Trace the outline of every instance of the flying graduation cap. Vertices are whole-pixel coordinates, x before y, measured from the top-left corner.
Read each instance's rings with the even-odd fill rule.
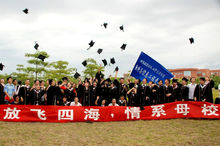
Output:
[[[87,61],[85,60],[82,62],[83,66],[87,66]]]
[[[108,23],[104,22],[106,23],[104,23],[100,26],[104,26],[105,30],[107,27]]]
[[[39,45],[36,41],[34,47],[37,51],[39,46]]]
[[[127,45],[128,44],[123,44],[121,47],[121,51],[125,50],[125,49]]]
[[[194,38],[190,37],[192,38],[189,38],[190,44],[194,43]]]
[[[3,71],[4,66],[1,62],[0,65],[0,70]]]
[[[77,71],[74,75],[74,78],[77,79],[81,76]]]
[[[102,61],[105,67],[107,65],[107,61],[108,60],[104,59]]]
[[[110,63],[113,64],[115,64],[115,60],[114,57],[110,59]]]
[[[41,54],[37,57],[37,58],[43,61],[45,61],[43,60],[47,57]]]
[[[89,44],[89,48],[86,50],[88,50],[92,47],[93,47],[95,43],[92,39]]]
[[[98,54],[101,54],[103,50],[104,49],[99,48],[97,51]]]
[[[22,11],[26,14],[28,14],[28,9],[26,8]]]
[[[124,32],[124,26],[122,24],[119,28],[120,30]]]
[[[114,71],[114,72],[119,70],[118,66],[117,66]]]

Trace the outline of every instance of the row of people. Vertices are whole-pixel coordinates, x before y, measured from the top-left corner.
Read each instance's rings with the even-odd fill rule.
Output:
[[[112,103],[112,101],[116,101],[116,103],[120,105],[137,106],[144,106],[160,104],[172,102],[177,101],[204,101],[213,103],[212,89],[214,86],[214,82],[207,77],[201,77],[198,86],[195,82],[195,78],[190,78],[190,84],[188,84],[188,79],[183,77],[181,84],[175,79],[173,79],[171,84],[169,79],[166,79],[164,85],[162,79],[156,84],[151,81],[147,84],[147,79],[143,79],[142,83],[138,78],[132,83],[129,79],[125,85],[125,78],[120,78],[118,82],[117,78],[117,74],[114,80],[109,79],[103,79],[103,74],[99,71],[94,79],[90,78],[83,81],[79,80],[80,81],[76,84],[68,81],[68,77],[65,77],[60,81],[56,83],[53,79],[47,80],[46,85],[44,81],[36,80],[31,88],[30,85],[30,81],[28,78],[23,86],[20,82],[15,79],[13,81],[11,77],[7,78],[8,83],[4,86],[4,81],[5,80],[1,79],[0,90],[0,104],[22,104],[29,105],[27,104],[36,105],[69,105],[65,102],[71,103],[75,101],[75,96],[83,106],[100,106],[104,104],[105,106]]]

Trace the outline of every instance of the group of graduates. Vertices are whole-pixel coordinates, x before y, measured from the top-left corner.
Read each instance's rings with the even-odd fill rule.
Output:
[[[100,70],[96,74],[95,78],[87,78],[83,81],[79,80],[77,84],[69,81],[67,77],[63,77],[61,81],[56,82],[52,79],[48,79],[46,82],[42,80],[35,80],[33,85],[31,88],[29,79],[26,80],[24,86],[20,81],[14,80],[11,77],[7,78],[7,84],[4,84],[4,80],[1,78],[0,91],[0,104],[13,104],[36,105],[40,105],[81,106],[127,106],[140,106],[140,107],[152,105],[168,103],[178,101],[204,101],[213,103],[212,89],[214,86],[214,82],[207,77],[206,78],[202,77],[200,79],[200,83],[198,84],[195,83],[195,78],[190,78],[190,85],[188,79],[184,77],[180,84],[176,78],[171,81],[167,78],[164,83],[161,79],[157,85],[151,81],[148,82],[147,79],[140,80],[136,78],[132,83],[129,78],[126,82],[123,77],[117,80],[117,71],[114,79],[112,81],[110,78],[104,79],[104,76]]]

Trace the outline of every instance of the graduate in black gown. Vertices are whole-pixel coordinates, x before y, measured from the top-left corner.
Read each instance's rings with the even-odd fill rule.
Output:
[[[160,80],[158,82],[157,96],[157,104],[164,104],[165,102],[165,88],[163,84],[163,82],[164,81]]]
[[[122,78],[121,76],[120,81],[117,87],[118,88],[118,92],[119,98],[118,96],[116,100],[118,101],[120,96],[122,96],[122,94],[125,98],[125,101],[127,96],[125,95],[127,95],[128,87],[125,83],[125,81],[123,77]]]
[[[30,81],[28,78],[25,82],[25,85],[22,85],[20,88],[18,95],[20,97],[21,103],[26,105],[30,104],[31,101],[30,96],[31,87],[30,86]]]
[[[171,80],[167,79],[165,81],[165,103],[173,102],[172,95],[173,89],[171,85],[170,86],[170,81]]]
[[[143,79],[142,84],[139,86],[138,91],[138,95],[140,99],[140,106],[146,106],[150,105],[150,96],[149,98],[150,94],[150,89],[148,85],[147,87],[147,79],[145,79],[147,78]]]
[[[55,86],[55,81],[53,79],[49,79],[49,86],[46,92],[47,94],[47,105],[56,105],[57,103],[57,98],[56,93],[57,95],[57,86]]]
[[[140,106],[136,103],[138,103],[137,99],[138,101],[137,92],[137,88],[134,87],[132,88],[127,92],[128,98],[129,99],[128,102],[128,106]]]
[[[200,84],[197,85],[194,92],[194,96],[197,102],[198,101],[204,101],[204,102],[208,100],[208,102],[209,102],[213,103],[213,99],[209,98],[211,97],[210,89],[208,89],[212,86],[211,85],[205,84],[205,79],[204,77],[200,77]]]
[[[205,81],[206,87],[206,93],[207,91],[206,95],[207,93],[206,102],[214,103],[213,102],[213,97],[212,88],[214,88],[214,81],[212,80],[207,76],[205,79],[206,79],[206,83]]]
[[[44,95],[44,91],[40,89],[40,85],[36,85],[34,89],[32,89],[30,93],[31,105],[42,105],[42,96]]]
[[[174,102],[179,101],[180,101],[180,89],[179,84],[177,80],[178,79],[173,79],[172,82],[172,89],[173,87],[172,94],[172,98],[173,102],[176,101]]]
[[[183,79],[182,77],[182,85],[180,89],[180,97],[182,101],[187,101],[189,98],[189,89],[187,85],[188,79],[184,77]]]
[[[156,105],[157,103],[156,104],[157,98],[157,90],[158,86],[157,85],[152,82],[154,81],[150,81],[148,87],[149,85],[150,91],[150,96],[149,94],[150,100],[151,105]]]
[[[96,84],[98,83],[95,81],[93,81],[92,86],[90,88],[91,104],[91,106],[97,106],[101,104],[101,101],[99,100],[100,96],[100,86]]]
[[[83,93],[83,97],[82,102],[83,100],[82,105],[85,106],[91,106],[91,94],[89,93],[91,93],[90,89],[90,85],[88,81],[85,81],[84,86]]]
[[[113,98],[115,98],[119,97],[118,92],[118,90],[115,84],[113,83],[115,82],[112,82],[109,88],[109,104],[111,102]]]
[[[109,80],[107,79],[103,81],[102,80],[101,91],[101,101],[104,100],[106,100],[107,104],[111,103],[111,101],[109,95]]]

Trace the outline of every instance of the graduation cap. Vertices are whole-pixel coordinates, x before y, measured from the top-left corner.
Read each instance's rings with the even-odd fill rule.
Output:
[[[106,23],[103,23],[104,28],[106,29],[108,24],[109,23],[104,22]]]
[[[128,44],[123,44],[121,47],[121,51],[124,50],[125,50],[125,49],[127,45]]]
[[[92,39],[89,44],[89,48],[86,50],[88,50],[92,47],[93,47],[95,43]]]
[[[87,61],[85,60],[82,62],[83,66],[87,66]]]
[[[115,64],[115,60],[114,57],[110,59],[110,63],[113,64]]]
[[[37,50],[38,50],[39,44],[35,42],[35,44],[34,48]]]
[[[124,28],[122,24],[119,28],[120,30],[124,32]]]
[[[0,70],[3,71],[4,66],[1,62],[0,65]]]
[[[68,78],[67,77],[63,77],[62,79],[63,81],[67,80],[68,82]]]
[[[200,81],[201,80],[205,81],[205,78],[204,77],[200,77]]]
[[[81,76],[77,71],[74,75],[74,78],[77,79]]]
[[[43,60],[47,57],[41,54],[37,57],[37,58],[43,61],[45,61]]]
[[[178,82],[177,79],[173,79],[172,81],[173,83],[177,83]]]
[[[114,72],[119,70],[118,66],[116,67]]]
[[[105,67],[107,65],[107,61],[108,60],[104,59],[102,61]]]
[[[188,82],[188,79],[184,77],[181,79],[186,82]]]
[[[194,43],[194,38],[190,37],[192,38],[189,38],[190,44]]]
[[[28,14],[28,9],[26,8],[22,11],[26,14]]]
[[[99,48],[97,51],[98,54],[101,54],[103,50],[104,49]]]

